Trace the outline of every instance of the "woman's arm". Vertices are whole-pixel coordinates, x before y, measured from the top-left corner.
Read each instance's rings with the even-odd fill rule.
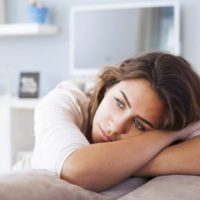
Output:
[[[177,174],[199,175],[200,175],[200,136],[197,136],[187,141],[174,145],[168,147],[162,151],[155,157],[144,167],[134,174],[134,176],[156,176],[160,175]]]
[[[90,190],[97,191],[101,191],[115,185],[131,175],[140,169],[156,156],[159,152],[172,143],[177,140],[178,136],[177,132],[149,131],[149,132],[127,139],[119,141],[113,142],[102,143],[94,144],[81,148],[73,153],[64,163],[61,174],[61,178]]]
[[[163,150],[155,157],[145,166],[141,169],[137,171],[139,172],[134,173],[134,176],[154,176],[172,174],[183,174],[200,175],[200,167],[199,169],[200,163],[200,147],[199,149],[200,143],[200,136],[198,136],[191,139],[168,147]],[[190,124],[182,130],[178,131],[180,135],[184,136],[182,140],[188,132],[189,136],[189,137],[193,134],[200,130],[200,121],[198,121]]]

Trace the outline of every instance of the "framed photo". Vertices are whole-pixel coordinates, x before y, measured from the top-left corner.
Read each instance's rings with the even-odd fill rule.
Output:
[[[39,72],[22,72],[20,73],[19,88],[19,97],[22,98],[38,98],[39,96],[39,80],[40,76]]]

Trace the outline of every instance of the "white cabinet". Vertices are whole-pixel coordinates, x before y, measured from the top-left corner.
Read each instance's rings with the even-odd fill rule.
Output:
[[[28,24],[4,24],[0,25],[0,36],[15,36],[32,35],[50,35],[58,33],[58,27],[52,25],[46,24],[35,24],[30,23]]]
[[[0,99],[0,164],[0,173],[5,173],[10,172],[12,166],[16,161],[20,157],[25,154],[32,151],[34,143],[34,110],[39,100],[37,99],[23,99],[15,98],[7,96],[2,96]]]

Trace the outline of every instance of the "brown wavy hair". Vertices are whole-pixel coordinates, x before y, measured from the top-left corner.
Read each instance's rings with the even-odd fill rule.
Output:
[[[190,123],[200,119],[200,76],[195,72],[191,66],[183,57],[161,52],[154,52],[152,53],[145,54],[135,58],[130,58],[124,61],[118,66],[110,66],[103,69],[98,76],[97,83],[87,94],[90,96],[91,100],[89,108],[89,113],[90,117],[88,127],[87,137],[91,140],[91,131],[93,118],[98,107],[102,100],[107,89],[120,82],[121,81],[131,79],[146,79],[151,85],[155,92],[159,95],[165,106],[164,117],[159,128],[166,130],[177,130],[182,128]]]

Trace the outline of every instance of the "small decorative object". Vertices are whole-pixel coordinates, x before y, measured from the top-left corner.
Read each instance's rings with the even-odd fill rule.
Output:
[[[41,24],[45,23],[45,22],[47,18],[48,12],[48,8],[44,6],[41,0],[29,0],[29,4],[27,8],[27,14],[29,18],[30,22],[38,23]]]
[[[21,74],[20,72],[20,76],[19,93],[19,97],[22,98],[38,98],[39,94],[39,72],[22,72]]]

